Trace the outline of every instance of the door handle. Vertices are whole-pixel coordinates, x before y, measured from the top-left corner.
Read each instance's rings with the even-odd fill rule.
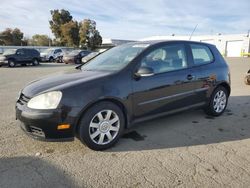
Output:
[[[187,80],[191,80],[195,78],[196,77],[190,74],[188,75],[187,76]]]

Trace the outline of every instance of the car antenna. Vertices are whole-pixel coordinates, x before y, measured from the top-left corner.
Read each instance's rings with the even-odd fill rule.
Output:
[[[193,30],[190,36],[189,40],[191,40],[192,37],[194,32],[195,32],[196,29],[198,25],[197,23]]]

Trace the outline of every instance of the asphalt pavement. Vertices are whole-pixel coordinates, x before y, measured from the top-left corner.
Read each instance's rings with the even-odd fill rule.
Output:
[[[18,67],[14,68],[0,67],[0,177],[0,188],[11,187],[98,187],[214,187],[250,187],[250,86],[244,84],[244,75],[250,67],[250,58],[229,58],[228,62],[231,70],[232,80],[232,91],[227,110],[222,116],[216,118],[208,116],[201,110],[188,111],[141,123],[126,132],[115,147],[101,152],[92,151],[78,141],[53,143],[34,140],[23,133],[15,119],[15,101],[19,90],[31,81],[49,74],[56,74],[63,71],[73,69],[74,65],[68,65],[48,63],[35,67]]]

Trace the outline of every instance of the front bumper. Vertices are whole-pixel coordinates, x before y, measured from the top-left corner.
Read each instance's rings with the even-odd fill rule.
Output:
[[[49,60],[47,57],[43,56],[40,58],[42,62],[50,61]]]
[[[8,64],[8,60],[0,60],[0,65]]]
[[[16,104],[16,119],[20,121],[20,125],[23,131],[34,138],[39,140],[48,141],[70,141],[74,140],[75,132],[75,126],[76,118],[77,117],[72,114],[72,112],[67,111],[66,113],[63,109],[47,110],[36,110],[28,108],[25,102],[24,101],[26,100],[19,99]],[[63,124],[70,124],[70,128],[69,129],[59,130],[58,131],[57,126]]]

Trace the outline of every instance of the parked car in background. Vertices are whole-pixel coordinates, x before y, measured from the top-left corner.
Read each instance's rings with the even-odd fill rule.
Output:
[[[59,48],[49,48],[47,49],[41,53],[41,60],[45,62],[47,61],[52,62],[56,60],[59,56],[63,56],[63,50]]]
[[[244,78],[245,81],[245,84],[248,85],[250,85],[250,69],[249,69],[245,76],[245,80]]]
[[[29,64],[35,65],[39,65],[40,57],[40,53],[35,49],[23,48],[19,48],[21,49],[13,49],[7,50],[1,55],[0,56],[0,65],[7,64],[8,64],[9,67],[14,67],[18,64],[24,65]]]
[[[83,57],[81,61],[82,61],[82,64],[85,64],[86,63],[97,56],[105,52],[110,49],[112,48],[107,48],[105,49],[98,49],[98,51],[91,52],[91,53],[84,57]]]
[[[64,54],[63,58],[63,62],[67,64],[79,64],[81,63],[81,59],[91,53],[91,51],[85,50],[74,50],[69,53],[65,54]]]
[[[125,129],[138,122],[194,108],[203,108],[208,115],[219,116],[225,111],[230,93],[230,72],[227,64],[214,45],[204,43],[188,41],[150,41],[144,42],[129,43],[115,47],[96,57],[84,65],[80,66],[74,71],[41,79],[31,83],[22,90],[16,105],[16,118],[21,121],[21,128],[27,133],[35,138],[42,140],[71,140],[77,137],[90,148],[96,150],[107,149],[115,144]]]
[[[102,52],[93,52],[89,54],[81,59],[82,64],[84,64],[91,60],[92,59],[100,54]]]

